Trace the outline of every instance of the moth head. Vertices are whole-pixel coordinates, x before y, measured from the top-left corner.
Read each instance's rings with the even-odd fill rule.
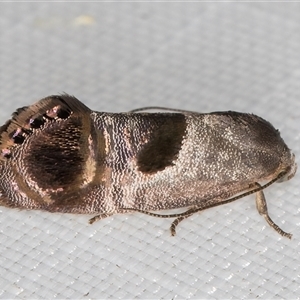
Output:
[[[92,124],[90,116],[91,111],[76,98],[65,94],[65,95],[47,97],[30,106],[19,108],[12,116],[0,129],[0,204],[10,206],[18,206],[25,201],[27,206],[42,206],[46,203],[55,202],[55,197],[68,194],[92,180],[93,171],[91,171],[94,155],[94,146],[92,136]]]

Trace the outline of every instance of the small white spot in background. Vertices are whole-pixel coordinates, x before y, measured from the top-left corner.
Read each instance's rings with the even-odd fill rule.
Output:
[[[91,16],[87,15],[82,15],[75,18],[74,23],[74,25],[79,26],[89,26],[95,23],[95,19]]]

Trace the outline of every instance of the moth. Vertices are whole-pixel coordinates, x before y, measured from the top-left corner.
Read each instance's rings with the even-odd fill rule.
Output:
[[[202,210],[231,202],[250,194],[256,193],[256,203],[258,211],[275,230],[283,236],[291,238],[291,234],[285,232],[275,224],[269,216],[263,189],[275,182],[279,182],[293,178],[297,168],[294,155],[281,138],[279,132],[270,123],[255,115],[230,111],[206,113],[175,110],[168,112],[150,113],[147,109],[139,109],[124,113],[109,113],[92,111],[72,95],[62,94],[47,97],[29,106],[19,108],[0,129],[0,205],[13,208],[42,210],[53,212],[95,215],[89,223],[119,213],[139,212],[158,217],[176,218],[171,227],[171,234],[175,235],[177,225],[184,219]],[[185,209],[183,213],[163,214],[163,210],[170,210],[179,208]]]

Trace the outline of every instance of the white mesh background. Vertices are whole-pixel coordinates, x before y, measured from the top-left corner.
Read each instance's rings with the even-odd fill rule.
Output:
[[[30,104],[47,95],[66,92],[74,95],[94,110],[119,112],[150,105],[157,105],[206,112],[218,110],[233,110],[258,114],[271,122],[280,130],[285,141],[299,159],[300,81],[300,3],[65,3],[0,3],[0,124],[4,123],[16,108]],[[272,186],[265,191],[271,217],[285,230],[294,234],[292,241],[284,238],[270,228],[256,210],[253,195],[228,205],[205,211],[182,222],[178,228],[176,237],[171,237],[169,231],[171,220],[153,218],[139,214],[117,215],[89,226],[89,217],[65,214],[53,214],[37,211],[19,211],[0,207],[0,299],[58,298],[81,299],[112,298],[166,298],[170,299],[193,298],[236,298],[240,299],[261,298],[299,298],[300,290],[299,219],[299,175],[290,181]]]

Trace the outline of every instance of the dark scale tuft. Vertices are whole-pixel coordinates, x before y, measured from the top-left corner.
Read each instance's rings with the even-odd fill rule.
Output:
[[[33,119],[32,119],[28,122],[30,123],[30,127],[34,129],[37,129],[43,126],[45,122],[45,121],[42,116],[38,116],[40,117],[37,117]]]
[[[41,134],[31,142],[24,160],[26,165],[30,171],[30,175],[38,184],[42,188],[50,188],[54,189],[74,184],[82,170],[83,157],[80,152],[81,140],[81,135],[82,125],[79,119],[75,118],[74,119],[70,119],[65,123],[54,123],[50,126],[45,128],[42,134]]]

